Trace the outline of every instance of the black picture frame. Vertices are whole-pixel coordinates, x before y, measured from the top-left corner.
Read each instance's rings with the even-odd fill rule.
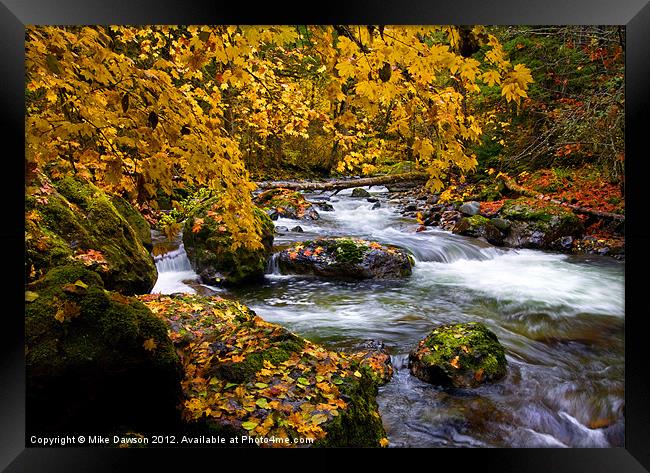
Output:
[[[645,275],[649,265],[650,228],[643,192],[650,174],[648,160],[644,155],[650,102],[650,6],[647,0],[582,0],[508,1],[455,0],[427,2],[423,0],[386,3],[380,1],[277,4],[273,2],[266,5],[213,3],[205,1],[177,2],[170,0],[117,1],[83,0],[0,0],[0,90],[3,134],[1,188],[4,193],[0,237],[4,250],[6,279],[1,307],[2,333],[0,368],[0,467],[8,471],[103,471],[154,470],[157,465],[170,465],[173,460],[189,457],[186,449],[169,449],[25,448],[24,401],[24,303],[18,275],[23,270],[24,216],[20,203],[24,197],[24,169],[19,158],[24,151],[24,27],[31,24],[200,24],[211,23],[270,24],[320,23],[387,24],[613,24],[626,26],[626,261],[625,271],[626,311],[625,448],[588,449],[438,449],[434,452],[424,451],[423,464],[405,463],[413,468],[440,468],[444,464],[506,472],[650,472],[650,362],[646,351],[647,339],[645,322],[650,315],[644,300],[648,290]],[[276,452],[220,451],[198,449],[191,452],[191,458],[203,457],[213,464],[212,470],[227,457],[236,457],[243,468],[277,461],[280,457]],[[388,455],[405,454],[402,449],[372,450],[372,456],[380,461]],[[283,464],[287,468],[312,468],[311,463]],[[335,457],[328,454],[332,468],[338,468]],[[283,451],[285,461],[296,457]]]

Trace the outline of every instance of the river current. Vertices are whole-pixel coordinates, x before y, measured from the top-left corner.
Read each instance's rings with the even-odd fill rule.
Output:
[[[533,250],[501,248],[432,227],[416,233],[417,223],[401,216],[385,187],[374,187],[369,190],[382,204],[376,209],[364,198],[353,198],[348,188],[331,197],[332,212],[319,211],[321,218],[315,221],[277,220],[275,225],[291,229],[299,224],[304,232],[281,231],[274,239],[277,246],[328,235],[361,237],[401,246],[412,252],[416,261],[412,276],[403,280],[349,282],[280,274],[272,259],[263,284],[228,290],[200,285],[182,246],[155,259],[160,276],[152,292],[218,293],[224,297],[236,297],[267,321],[277,323],[304,337],[334,349],[346,348],[368,339],[382,340],[390,350],[396,373],[391,382],[380,388],[378,402],[391,447],[607,447],[624,445],[624,264],[609,257],[567,255]],[[442,389],[422,382],[409,373],[407,366],[408,353],[436,324],[481,321],[494,331],[505,348],[509,371],[504,380],[475,389]],[[310,201],[325,198],[319,194],[306,194]]]

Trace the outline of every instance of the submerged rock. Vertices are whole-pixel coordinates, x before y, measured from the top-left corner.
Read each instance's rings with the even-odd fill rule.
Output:
[[[126,294],[148,293],[153,287],[157,278],[157,272],[151,255],[143,244],[151,245],[150,232],[147,240],[147,224],[139,213],[125,201],[110,196],[94,185],[80,178],[69,176],[54,182],[39,174],[26,196],[25,208],[26,216],[26,262],[28,270],[28,283],[42,276],[51,268],[76,262],[99,274],[106,288]]]
[[[245,306],[237,302],[216,297],[147,295],[141,297],[168,326],[171,339],[184,358],[185,377],[182,383],[183,392],[182,415],[189,428],[198,432],[231,438],[246,435],[262,446],[376,447],[387,443],[376,400],[378,385],[365,363],[348,354],[333,352],[291,333],[281,326],[266,322]],[[263,443],[264,438],[288,438],[314,439],[313,444]]]
[[[303,228],[300,226],[296,226],[290,229],[292,230],[290,231],[295,232],[304,232]]]
[[[206,285],[234,285],[262,278],[269,258],[272,252],[274,229],[274,224],[262,210],[254,207],[254,214],[263,231],[262,238],[263,248],[251,249],[242,246],[232,249],[233,240],[231,235],[222,224],[220,216],[215,205],[217,196],[206,201],[194,210],[191,216],[186,220],[183,232],[183,243],[192,267]],[[202,224],[198,232],[192,231],[196,219],[202,219]]]
[[[364,198],[371,197],[371,194],[366,190],[362,188],[353,188],[351,196],[354,197],[362,197]]]
[[[505,376],[507,367],[504,348],[499,342],[495,334],[481,323],[471,322],[457,324],[443,325],[435,328],[424,340],[420,341],[418,347],[409,354],[409,369],[417,377],[426,382],[438,385],[457,387],[475,387],[483,383],[498,380]]]
[[[404,249],[394,246],[384,245],[374,242],[349,238],[325,238],[316,240],[297,243],[279,253],[278,262],[282,273],[305,274],[344,279],[365,279],[369,278],[384,279],[405,277],[411,274],[414,262],[411,256]]]
[[[254,200],[257,206],[263,210],[275,221],[278,217],[296,219],[316,220],[319,219],[319,215],[310,202],[306,201],[303,195],[299,192],[281,188],[275,188],[266,191],[258,195]]]
[[[99,275],[78,265],[66,265],[50,270],[44,277],[27,286],[29,297],[25,309],[25,328],[27,412],[27,429],[35,432],[77,433],[82,432],[107,433],[119,428],[165,430],[180,420],[176,408],[180,398],[181,363],[167,334],[167,326],[157,318],[137,299],[106,291]]]

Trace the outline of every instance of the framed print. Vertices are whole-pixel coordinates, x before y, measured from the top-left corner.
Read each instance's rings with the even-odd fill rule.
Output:
[[[5,140],[15,145],[6,174],[4,240],[9,258],[3,363],[1,464],[9,471],[138,469],[190,455],[214,462],[215,447],[236,461],[268,463],[267,449],[305,452],[334,448],[363,448],[380,455],[424,453],[500,471],[648,471],[650,464],[649,374],[645,352],[645,271],[650,233],[645,216],[645,145],[650,7],[642,0],[561,3],[481,2],[321,5],[310,15],[300,6],[242,8],[208,4],[6,1],[0,6]],[[22,270],[24,287],[12,289]]]

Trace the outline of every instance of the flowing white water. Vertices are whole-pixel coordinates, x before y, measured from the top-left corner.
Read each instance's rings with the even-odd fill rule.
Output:
[[[388,201],[382,189],[370,189],[382,201],[379,209],[364,198],[351,198],[351,188],[331,197],[334,212],[321,211],[318,221],[278,220],[274,224],[291,228],[299,224],[305,232],[281,232],[274,240],[279,245],[330,235],[363,237],[404,247],[413,254],[417,262],[411,277],[397,281],[341,282],[280,274],[275,256],[268,264],[266,282],[260,286],[235,289],[231,292],[267,320],[281,324],[306,337],[335,348],[350,346],[363,339],[382,339],[392,351],[397,373],[391,383],[381,388],[378,402],[392,446],[555,446],[590,447],[622,445],[623,373],[624,291],[623,264],[605,257],[579,257],[538,251],[498,248],[480,241],[433,228],[416,233],[417,223],[402,217]],[[430,386],[411,376],[405,364],[408,351],[437,324],[479,320],[491,327],[505,347],[509,364],[508,377],[496,384],[483,386],[471,393],[455,393]],[[182,281],[197,280],[182,247],[155,262],[160,274],[154,292],[196,292]],[[323,194],[309,196],[314,200],[323,199]],[[590,425],[610,425],[604,430]]]
[[[164,294],[181,293],[186,293],[195,294],[196,290],[186,284],[185,281],[194,281],[198,282],[199,278],[192,268],[182,243],[181,243],[178,249],[169,252],[155,257],[154,260],[158,273],[158,278],[154,287],[151,292]]]

